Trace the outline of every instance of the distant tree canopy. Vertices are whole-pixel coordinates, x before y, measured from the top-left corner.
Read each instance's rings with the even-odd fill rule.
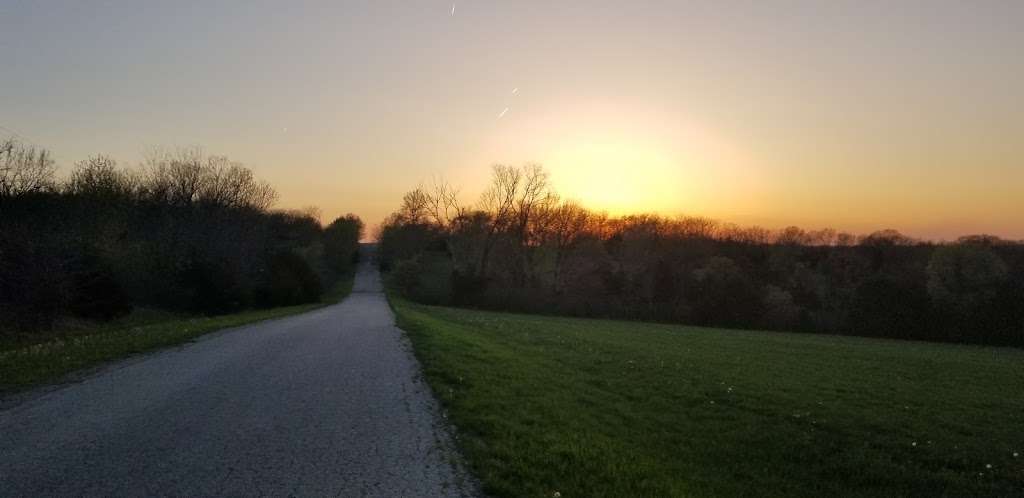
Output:
[[[139,306],[214,314],[255,306],[288,305],[318,300],[324,287],[352,268],[363,226],[357,217],[348,214],[324,229],[312,211],[270,211],[277,193],[241,164],[194,149],[154,153],[137,169],[121,168],[109,157],[97,156],[78,162],[65,180],[58,180],[49,152],[7,140],[0,151],[0,243],[0,333],[26,333],[50,326],[66,315],[107,321]]]
[[[364,231],[364,224],[355,214],[348,214],[336,219],[323,230],[322,237],[326,261],[331,269],[338,272],[350,271],[358,256],[358,245]]]
[[[645,214],[611,217],[560,198],[551,188],[546,172],[538,165],[494,167],[491,182],[474,206],[460,205],[456,190],[444,183],[411,190],[379,229],[380,262],[402,293],[421,302],[534,312],[677,322],[704,325],[851,334],[868,336],[1024,346],[1024,244],[988,235],[966,236],[949,245],[915,240],[891,229],[860,236],[828,229],[809,231],[794,226],[777,231],[732,225],[701,217],[670,218]]]

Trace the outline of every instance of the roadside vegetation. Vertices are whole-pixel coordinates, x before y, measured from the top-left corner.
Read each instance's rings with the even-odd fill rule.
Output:
[[[185,340],[214,329],[297,312],[348,293],[364,225],[358,217],[346,214],[323,227],[315,207],[299,211],[272,210],[277,193],[240,163],[195,149],[153,152],[136,168],[119,167],[111,158],[101,155],[82,160],[62,177],[49,151],[12,140],[0,141],[0,352],[0,386],[24,386],[108,359]]]
[[[301,313],[338,302],[350,293],[354,279],[351,274],[341,278],[331,290],[325,294],[320,302],[265,309],[259,309],[214,316],[186,315],[148,310],[138,310],[127,316],[105,323],[91,322],[49,332],[50,339],[30,343],[14,340],[0,343],[0,394],[21,390],[40,384],[59,380],[64,376],[80,370],[132,355],[186,342],[208,333],[260,321]]]
[[[1024,346],[1024,243],[986,235],[968,235],[948,244],[915,240],[890,229],[859,236],[830,229],[810,230],[792,227],[781,230],[737,226],[699,217],[669,217],[641,214],[614,218],[560,198],[549,185],[547,173],[538,165],[520,167],[495,166],[491,183],[475,204],[463,205],[457,191],[444,183],[411,191],[380,229],[381,264],[405,297],[420,303],[549,314],[651,321],[707,326],[821,333],[978,344]]]
[[[1013,349],[862,338],[704,328],[634,322],[523,315],[419,305],[393,297],[399,324],[409,335],[428,380],[458,431],[458,442],[487,493],[497,496],[597,497],[602,496],[1016,496],[1024,489],[1024,401],[1019,389],[1024,383],[1024,352]]]

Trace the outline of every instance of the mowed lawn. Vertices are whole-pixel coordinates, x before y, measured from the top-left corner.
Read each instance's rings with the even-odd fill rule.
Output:
[[[1024,351],[1017,350],[830,336],[712,329],[680,326],[497,313],[418,305],[394,300],[400,326],[408,332],[427,377],[457,428],[459,443],[487,493],[499,496],[928,496],[1024,496]]]

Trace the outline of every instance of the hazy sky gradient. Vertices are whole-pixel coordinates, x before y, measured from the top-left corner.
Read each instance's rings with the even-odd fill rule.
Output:
[[[153,146],[199,146],[244,162],[279,189],[282,207],[321,206],[327,219],[351,210],[373,225],[396,206],[403,191],[441,175],[475,199],[494,163],[542,162],[563,194],[600,209],[706,215],[743,224],[825,226],[860,232],[889,227],[932,239],[986,231],[1024,240],[1024,1],[825,2],[636,2],[610,1],[510,2],[458,1],[452,17],[450,1],[280,2],[5,1],[0,6],[0,124],[53,151],[65,172],[77,160],[101,152],[133,165]]]

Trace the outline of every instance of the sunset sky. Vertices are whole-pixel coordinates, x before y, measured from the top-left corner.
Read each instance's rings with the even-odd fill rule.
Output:
[[[152,147],[196,146],[243,162],[279,189],[281,207],[320,206],[326,219],[352,211],[373,226],[397,206],[403,192],[437,176],[461,187],[470,201],[482,190],[492,164],[543,163],[560,193],[611,213],[654,211],[669,215],[686,213],[775,228],[793,224],[864,232],[891,227],[919,237],[944,238],[981,231],[1024,240],[1024,1],[802,2],[455,1],[436,1],[226,2],[4,1],[0,12],[0,132],[51,149],[65,173],[77,160],[102,152],[132,166]]]

